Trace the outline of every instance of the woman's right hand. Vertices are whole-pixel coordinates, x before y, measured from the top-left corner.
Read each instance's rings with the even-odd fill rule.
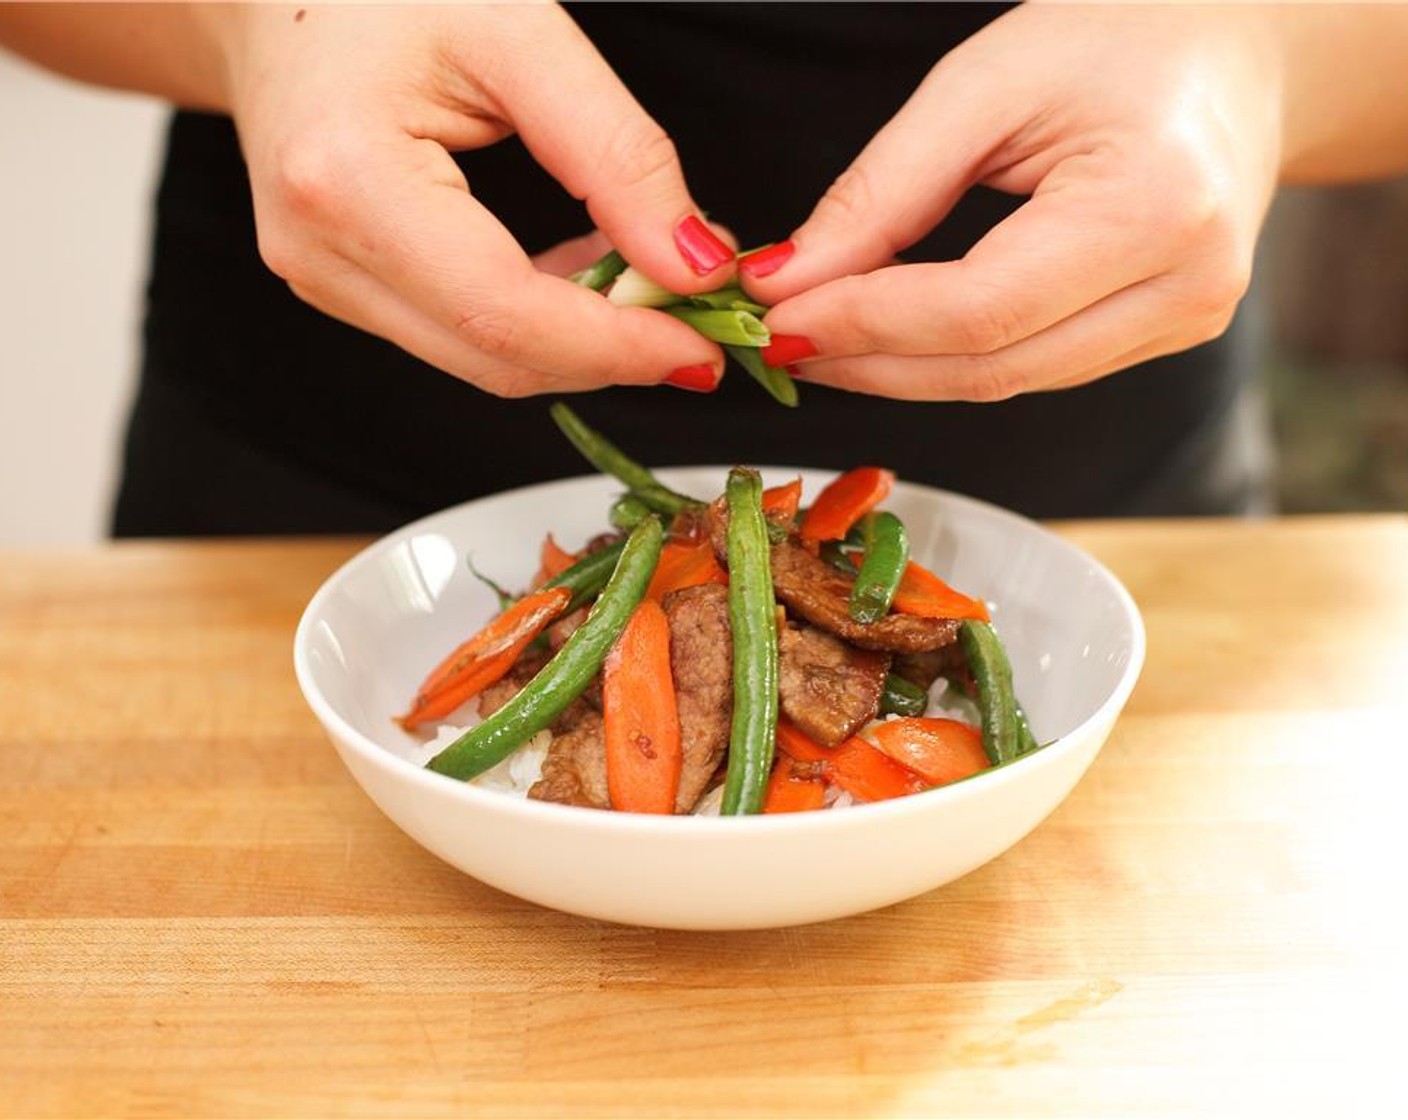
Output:
[[[722,372],[721,351],[689,328],[657,312],[616,306],[563,278],[614,245],[638,268],[673,291],[688,293],[716,287],[731,275],[733,252],[698,217],[670,139],[633,98],[572,20],[555,5],[294,8],[236,5],[208,14],[224,60],[227,94],[250,173],[261,256],[298,296],[328,314],[393,342],[428,362],[498,396],[512,396],[668,381],[686,388],[713,388]],[[531,258],[477,200],[449,152],[487,146],[516,131],[539,164],[585,205],[599,231]]]

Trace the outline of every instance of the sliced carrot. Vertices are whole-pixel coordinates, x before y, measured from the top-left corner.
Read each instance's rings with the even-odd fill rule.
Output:
[[[655,573],[645,595],[658,602],[669,592],[706,583],[728,584],[727,574],[720,564],[708,539],[701,538],[691,541],[668,541],[662,549]]]
[[[933,573],[910,560],[892,601],[892,609],[901,613],[930,618],[977,619],[988,621],[990,617],[985,603],[957,591]]]
[[[682,768],[682,748],[678,714],[670,662],[670,632],[667,617],[657,601],[645,599],[637,606],[627,626],[604,661],[602,683],[602,699],[608,792],[613,809],[635,812],[665,814],[674,813]]]
[[[766,791],[763,808],[764,813],[783,813],[821,809],[824,805],[825,791],[825,782],[819,778],[802,776],[797,773],[793,760],[784,755],[777,759]]]
[[[567,551],[557,544],[552,534],[548,533],[544,539],[540,551],[540,564],[537,580],[539,584],[547,582],[572,566],[579,557],[575,554]]]
[[[829,762],[834,756],[834,750],[822,747],[785,718],[780,717],[777,722],[775,735],[777,747],[793,760],[804,763]]]
[[[869,802],[886,800],[922,792],[930,786],[923,778],[893,760],[862,739],[855,737],[847,740],[837,747],[827,775],[829,781],[852,794],[857,799]]]
[[[798,478],[786,484],[764,490],[761,501],[764,514],[774,521],[782,521],[790,524],[795,518],[799,508],[802,492],[802,479]]]
[[[886,720],[866,730],[865,737],[887,756],[918,774],[933,785],[941,785],[971,776],[987,768],[989,764],[979,729],[956,720],[925,717],[911,717]]]
[[[853,737],[830,749],[822,747],[786,720],[779,719],[776,739],[779,750],[798,762],[824,764],[823,775],[828,782],[848,791],[860,801],[879,801],[920,792],[930,787],[923,778],[893,760],[859,737]]]
[[[509,671],[522,652],[559,615],[572,597],[572,592],[563,586],[527,594],[467,641],[463,642],[425,678],[405,715],[396,717],[396,721],[408,731],[432,720],[447,716],[472,696],[476,696]]]
[[[857,467],[841,475],[823,489],[804,517],[800,535],[808,541],[842,540],[859,519],[887,497],[896,478],[893,471],[877,467]]]

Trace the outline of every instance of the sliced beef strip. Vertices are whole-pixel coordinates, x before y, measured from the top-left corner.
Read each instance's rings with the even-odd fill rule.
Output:
[[[680,719],[683,760],[676,812],[690,812],[712,780],[728,745],[732,707],[732,660],[726,589],[715,584],[672,592],[663,603],[671,631],[671,661]],[[602,717],[583,694],[552,726],[554,737],[543,765],[542,776],[529,792],[531,798],[605,809],[610,807]],[[484,717],[503,705],[528,682],[545,661],[541,654],[523,659],[506,678],[481,693],[480,712]]]
[[[960,643],[956,642],[936,650],[900,654],[894,659],[892,670],[895,674],[927,691],[938,677],[947,673],[957,672],[966,668],[966,660]]]
[[[555,734],[543,764],[541,778],[530,788],[528,796],[534,799],[601,809],[610,809],[610,803],[606,772],[606,757],[602,716],[588,708],[571,729]]]
[[[727,589],[717,584],[706,584],[666,594],[662,604],[670,624],[670,659],[678,707],[683,757],[682,772],[675,812],[688,814],[708,787],[728,744],[732,714],[732,645],[728,614]]]
[[[605,809],[610,807],[606,784],[605,753],[602,719],[585,694],[572,702],[549,727],[554,736],[544,761],[540,779],[530,788],[529,796],[536,799]],[[546,653],[536,651],[524,655],[504,678],[484,690],[479,697],[479,715],[486,719],[520,692],[549,659]]]
[[[794,537],[772,548],[771,565],[775,595],[791,612],[855,645],[866,649],[910,653],[940,649],[956,642],[960,623],[953,619],[932,619],[894,613],[868,624],[857,622],[850,617],[848,603],[853,580],[810,552]]]
[[[795,534],[786,539],[772,546],[770,564],[775,596],[791,613],[864,649],[902,653],[923,652],[942,648],[956,642],[960,622],[949,619],[930,619],[894,613],[867,625],[850,619],[848,601],[854,580],[807,550]],[[720,562],[727,566],[727,510],[720,500],[709,507],[710,538]]]
[[[890,654],[851,646],[824,630],[809,626],[784,626],[779,635],[779,696],[782,713],[803,732],[827,748],[841,743],[876,715],[890,661]]]
[[[503,706],[528,684],[549,658],[546,654],[536,651],[523,655],[507,675],[480,692],[478,711],[481,718],[486,718]],[[583,696],[575,700],[560,714],[550,727],[555,735],[572,729],[587,714],[599,707],[599,687],[595,681]],[[594,689],[597,703],[591,704]]]
[[[585,544],[581,552],[582,557],[593,554],[614,544],[624,538],[625,534],[618,531],[608,531],[594,536]]]
[[[561,648],[571,636],[586,620],[589,608],[582,607],[577,610],[562,616],[549,625],[546,632],[549,646],[554,652]]]

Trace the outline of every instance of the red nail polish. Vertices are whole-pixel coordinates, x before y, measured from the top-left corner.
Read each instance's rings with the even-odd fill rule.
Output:
[[[712,392],[717,388],[720,378],[718,373],[711,365],[701,364],[678,368],[664,379],[664,383],[693,392]]]
[[[791,379],[804,381],[808,379],[805,372],[797,366],[789,366],[782,367]]]
[[[720,240],[698,216],[691,215],[678,224],[674,232],[675,244],[689,266],[698,276],[706,275],[733,259],[734,254],[727,244]]]
[[[772,274],[782,267],[795,253],[795,245],[790,239],[756,251],[739,258],[738,267],[751,278],[760,279]]]
[[[778,369],[804,359],[816,356],[818,351],[814,343],[805,336],[774,334],[770,344],[761,350],[761,356],[768,365]]]

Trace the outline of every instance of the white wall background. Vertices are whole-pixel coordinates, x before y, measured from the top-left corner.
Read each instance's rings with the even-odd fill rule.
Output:
[[[104,534],[128,396],[134,379],[150,212],[166,109],[156,101],[96,90],[59,80],[0,52],[0,545],[67,545],[99,540]]]

